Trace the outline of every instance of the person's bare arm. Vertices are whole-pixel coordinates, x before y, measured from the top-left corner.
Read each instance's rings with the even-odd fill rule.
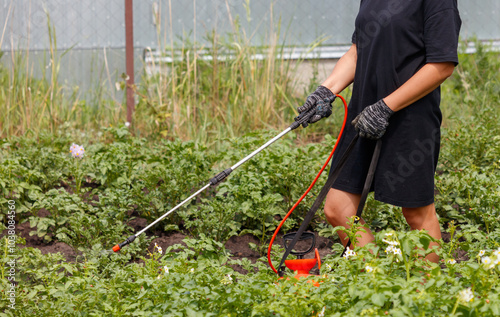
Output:
[[[342,91],[353,82],[356,68],[357,54],[356,45],[352,44],[350,48],[339,60],[336,64],[332,72],[326,80],[321,84],[331,90],[334,94],[338,94]]]
[[[425,65],[406,82],[383,100],[391,110],[396,111],[400,110],[404,108],[425,96],[435,89],[449,77],[453,74],[455,64],[451,62],[443,62],[441,63],[429,63]]]

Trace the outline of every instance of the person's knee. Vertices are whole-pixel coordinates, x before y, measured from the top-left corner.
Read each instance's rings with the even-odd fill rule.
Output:
[[[327,219],[333,226],[336,226],[345,225],[346,221],[346,218],[350,216],[344,212],[344,210],[335,204],[331,203],[333,204],[325,204],[324,212]]]
[[[359,195],[352,194],[337,190],[332,189],[329,193],[326,200],[325,205],[324,212],[327,219],[333,226],[344,226],[346,223],[348,218],[354,215],[356,211],[357,205],[359,202]]]

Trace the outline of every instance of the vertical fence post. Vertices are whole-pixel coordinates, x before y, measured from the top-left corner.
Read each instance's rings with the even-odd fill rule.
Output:
[[[126,53],[126,72],[127,76],[126,85],[126,91],[127,99],[126,97],[127,109],[127,122],[132,123],[132,118],[135,107],[134,88],[134,59],[133,26],[133,0],[125,0],[125,31]]]

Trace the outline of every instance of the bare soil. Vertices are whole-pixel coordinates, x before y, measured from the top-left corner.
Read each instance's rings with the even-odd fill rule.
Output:
[[[16,226],[16,234],[26,240],[26,245],[19,245],[20,248],[31,247],[39,249],[43,254],[54,253],[60,253],[70,262],[76,261],[80,252],[76,250],[68,244],[54,240],[47,243],[42,237],[38,237],[35,233],[35,229],[30,227],[30,222],[25,222]],[[248,259],[254,264],[261,256],[258,252],[250,247],[250,243],[259,245],[260,243],[258,238],[250,234],[246,234],[241,236],[232,236],[225,244],[225,248],[231,255],[231,259]],[[179,232],[167,233],[159,232],[155,232],[156,237],[152,240],[148,249],[152,252],[156,243],[160,247],[165,250],[170,246],[177,244],[185,244],[181,241],[188,236]],[[331,247],[334,243],[329,239],[321,237],[317,237],[316,246],[321,257],[331,253]],[[136,232],[147,225],[147,220],[143,218],[135,218],[127,224]],[[237,265],[232,265],[233,269],[242,273],[247,272]],[[282,235],[279,235],[273,243],[282,245]],[[40,210],[38,216],[46,216],[49,214],[44,210]],[[314,257],[314,251],[305,256],[305,258],[310,258]],[[0,234],[1,238],[6,235],[8,231],[5,231]]]
[[[54,240],[48,243],[36,235],[34,229],[30,227],[29,222],[25,222],[16,226],[16,234],[20,236],[26,240],[26,244],[18,246],[21,248],[30,247],[39,249],[42,254],[55,253],[60,253],[70,262],[76,261],[80,252],[74,249],[68,244]],[[225,248],[231,255],[231,259],[248,259],[254,264],[261,256],[257,250],[250,248],[250,244],[260,245],[257,237],[249,234],[240,236],[232,236],[225,244]],[[156,232],[154,239],[150,242],[149,250],[153,251],[155,244],[161,247],[164,251],[170,246],[177,244],[183,244],[183,239],[188,236],[179,232],[168,233],[160,232]],[[316,248],[318,249],[321,259],[332,253],[333,240],[327,238],[316,236]],[[128,223],[136,232],[147,225],[147,220],[143,218],[135,218]],[[457,262],[461,261],[468,260],[467,252],[461,250],[457,250],[454,255]],[[243,268],[237,265],[232,265],[233,269],[241,273],[247,273]],[[442,232],[443,240],[449,243],[449,233]],[[279,235],[273,243],[282,245],[282,235]],[[42,209],[37,216],[46,216],[50,213]],[[310,258],[314,257],[314,251],[305,256],[305,258]],[[7,229],[0,234],[0,237],[7,235]],[[296,249],[301,249],[299,244]]]

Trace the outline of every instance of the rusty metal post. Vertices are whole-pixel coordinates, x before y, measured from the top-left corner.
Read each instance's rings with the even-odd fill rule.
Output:
[[[125,26],[126,58],[126,72],[127,76],[126,85],[126,89],[127,117],[127,122],[132,123],[132,119],[133,113],[135,109],[134,86],[134,59],[133,18],[133,0],[125,0]]]

